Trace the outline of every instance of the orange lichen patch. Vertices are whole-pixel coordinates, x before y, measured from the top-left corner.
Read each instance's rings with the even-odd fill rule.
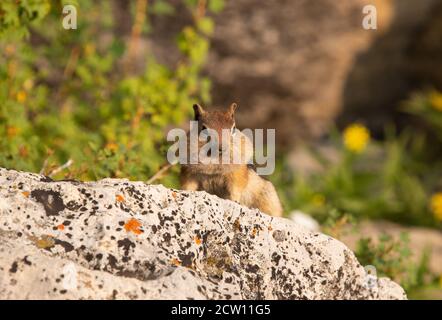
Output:
[[[138,235],[144,232],[140,229],[141,225],[141,223],[137,220],[135,218],[131,218],[128,222],[125,223],[124,227],[127,232],[132,232]]]
[[[177,260],[179,259],[173,258],[171,261],[172,264],[176,266],[181,266],[181,261]]]
[[[172,194],[172,196],[175,200],[177,197],[177,193],[173,191]]]
[[[30,193],[31,192],[25,191],[21,193],[23,194],[22,195],[26,197],[29,197]]]
[[[233,225],[233,228],[235,232],[237,231],[241,231],[241,225],[239,219],[236,219]]]
[[[32,241],[33,241],[36,246],[41,249],[47,249],[52,247],[56,244],[55,243],[53,236],[49,235],[44,235],[40,238],[39,238],[32,236],[28,238]]]
[[[93,285],[91,280],[86,280],[88,281],[82,281],[84,286],[87,288],[92,289],[94,289]]]
[[[57,227],[58,230],[63,231],[65,228],[66,227],[62,224],[59,224]]]
[[[271,225],[269,225],[268,228],[269,231],[272,231],[273,229]]]
[[[255,237],[257,233],[257,229],[254,227],[252,230],[251,235],[252,233],[252,237]]]
[[[202,240],[199,236],[195,236],[194,239],[194,240],[197,245],[201,245],[202,241]]]
[[[38,248],[45,249],[53,247],[55,244],[55,242],[51,236],[43,236],[42,238],[37,240],[36,244]]]
[[[123,196],[121,195],[117,195],[116,198],[117,201],[120,202],[124,202],[125,200]]]

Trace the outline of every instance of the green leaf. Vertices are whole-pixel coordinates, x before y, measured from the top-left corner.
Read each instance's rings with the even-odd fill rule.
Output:
[[[208,17],[205,17],[198,20],[198,29],[202,32],[207,35],[211,35],[213,33],[214,29],[214,23],[212,19]]]
[[[161,0],[156,0],[158,1],[155,1],[152,7],[152,12],[159,15],[171,15],[175,13],[175,8],[170,4],[165,1]]]
[[[211,11],[214,13],[218,13],[223,10],[225,5],[225,1],[223,0],[209,0],[208,6],[210,11]]]

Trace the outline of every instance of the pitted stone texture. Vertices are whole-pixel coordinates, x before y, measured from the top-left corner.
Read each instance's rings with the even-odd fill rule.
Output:
[[[54,181],[40,175],[0,169],[0,299],[247,299],[406,299],[402,288],[388,279],[379,279],[373,288],[367,287],[364,268],[358,263],[352,252],[340,242],[325,235],[308,231],[286,219],[272,217],[202,192],[187,192],[168,189],[162,186],[122,180],[107,179],[96,182]]]

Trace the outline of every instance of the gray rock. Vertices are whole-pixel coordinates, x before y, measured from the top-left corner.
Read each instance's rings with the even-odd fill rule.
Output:
[[[270,217],[258,211],[242,207],[234,202],[223,200],[203,192],[187,192],[168,189],[160,185],[148,185],[144,183],[108,179],[96,182],[54,181],[40,175],[0,169],[0,299],[228,299],[406,299],[405,293],[400,286],[385,278],[377,280],[373,287],[367,286],[365,271],[348,248],[340,242],[323,234],[310,232],[287,219]]]

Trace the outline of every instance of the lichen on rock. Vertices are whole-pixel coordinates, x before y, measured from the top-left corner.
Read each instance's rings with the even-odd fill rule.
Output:
[[[284,218],[275,218],[203,192],[190,192],[168,189],[162,186],[124,180],[107,179],[95,182],[53,181],[39,175],[0,168],[0,299],[272,299],[406,299],[403,288],[386,278],[379,279],[374,287],[368,286],[365,271],[350,250],[340,242],[323,234],[311,232]]]

